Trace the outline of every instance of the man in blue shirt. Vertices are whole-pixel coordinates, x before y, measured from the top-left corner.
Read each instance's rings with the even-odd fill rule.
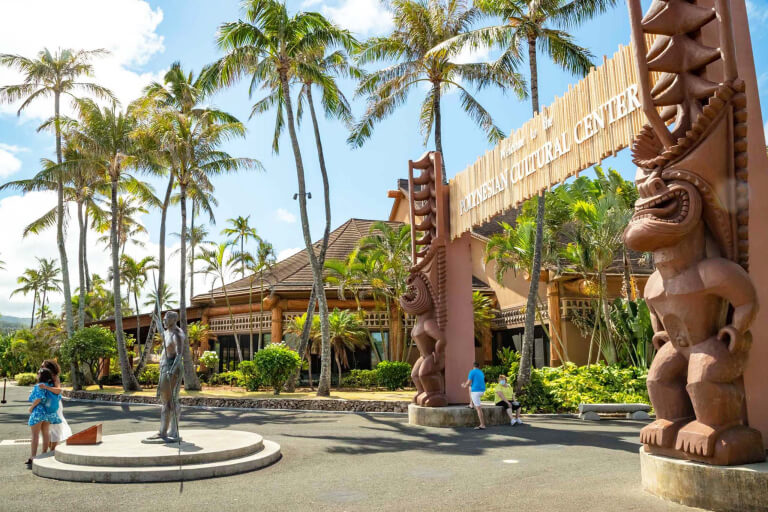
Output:
[[[485,391],[485,378],[484,374],[479,367],[479,363],[475,362],[473,364],[473,369],[469,372],[467,381],[461,385],[463,388],[470,387],[470,408],[474,407],[477,412],[479,420],[479,426],[474,428],[477,429],[482,430],[486,428],[481,405],[481,399]]]

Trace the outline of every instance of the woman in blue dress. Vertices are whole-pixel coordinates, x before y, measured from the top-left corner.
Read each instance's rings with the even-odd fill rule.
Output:
[[[37,382],[30,394],[29,399],[32,403],[29,409],[30,414],[28,425],[31,429],[31,453],[30,457],[26,462],[27,465],[32,465],[32,459],[37,455],[39,437],[42,432],[43,440],[43,453],[47,452],[50,441],[50,425],[60,423],[61,421],[58,415],[60,396],[51,392],[41,388],[41,384],[53,386],[54,382],[53,374],[47,368],[41,368],[37,375]]]

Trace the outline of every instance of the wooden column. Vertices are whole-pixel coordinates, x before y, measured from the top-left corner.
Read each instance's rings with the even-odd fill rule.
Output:
[[[200,342],[199,353],[198,355],[202,355],[202,351],[213,350],[210,342],[210,337],[207,332],[202,338]],[[209,325],[209,317],[207,307],[201,314],[200,325]]]
[[[485,365],[491,365],[493,361],[492,331],[488,327],[481,335],[481,343],[483,350],[483,357]]]
[[[278,301],[271,309],[272,314],[271,333],[271,343],[278,343],[282,341],[283,330],[282,325],[282,317],[283,309]]]
[[[558,349],[565,359],[565,348],[559,343],[563,339],[562,334],[560,312],[559,302],[560,298],[559,289],[559,283],[555,281],[550,281],[547,285],[547,297],[550,335],[550,366],[558,366],[563,363],[558,353]]]
[[[402,318],[397,307],[390,303],[390,321],[389,323],[390,331],[389,335],[390,339],[390,350],[389,359],[395,361],[399,361],[402,356],[403,350],[403,325]]]

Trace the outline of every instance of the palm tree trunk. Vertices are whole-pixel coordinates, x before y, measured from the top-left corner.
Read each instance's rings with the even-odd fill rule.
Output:
[[[516,387],[518,391],[530,382],[534,337],[536,304],[538,295],[538,288],[541,269],[543,234],[545,206],[545,192],[541,191],[538,198],[536,225],[536,235],[533,260],[531,271],[531,281],[527,301],[524,325],[524,334],[520,366]],[[532,109],[534,114],[538,113],[539,107],[538,83],[536,49],[536,38],[533,36],[528,38]]]
[[[59,253],[62,276],[62,288],[64,296],[65,322],[67,337],[71,337],[74,329],[68,261],[66,252],[64,234],[63,222],[65,213],[64,210],[64,187],[62,173],[57,173],[57,243]],[[57,91],[54,98],[55,104],[55,117],[54,121],[55,129],[57,163],[61,166],[62,160],[61,128],[60,121],[60,93]]]
[[[634,290],[632,286],[631,277],[631,264],[626,246],[622,244],[623,275],[624,281],[625,291],[627,300],[635,300]]]
[[[263,274],[261,274],[260,277],[260,319],[259,323],[258,346],[258,350],[261,350],[263,347],[263,335],[261,327],[261,318],[263,318],[263,311],[264,303],[263,301],[264,297]]]
[[[78,329],[84,328],[84,313],[86,293],[85,272],[86,272],[84,263],[85,253],[85,233],[86,229],[83,212],[83,202],[78,200],[77,208],[79,232],[78,270],[79,272],[79,292],[78,315]]]
[[[445,157],[442,146],[441,123],[441,97],[440,82],[438,82],[433,84],[433,97],[434,127],[435,145],[436,149],[441,155],[441,167],[443,184],[448,184],[445,162]]]
[[[341,387],[342,374],[341,363],[340,364],[338,353],[337,353],[335,357],[335,359],[338,371],[338,374],[337,389],[340,389]]]
[[[159,318],[162,313],[162,292],[164,288],[164,280],[166,264],[165,253],[166,224],[167,214],[174,182],[174,177],[173,172],[170,172],[170,176],[161,210],[161,219],[159,236],[158,277],[155,293],[160,306],[157,312]],[[135,370],[135,376],[140,375],[144,368],[154,345],[154,337],[155,329],[154,320],[150,324],[144,346],[144,350]]]
[[[303,237],[313,273],[313,284],[317,291],[321,320],[321,334],[322,338],[321,353],[321,370],[317,396],[330,396],[330,342],[328,322],[328,309],[322,281],[322,268],[319,263],[313,247],[310,233],[306,201],[306,188],[303,163],[295,127],[288,78],[286,69],[279,70],[281,83],[284,93],[287,121],[296,167],[298,186],[298,196]]]
[[[83,270],[85,277],[86,289],[89,294],[92,290],[92,284],[89,271],[87,252],[87,236],[89,225],[88,210],[86,206],[84,209],[83,236]]]
[[[133,292],[134,297],[134,301],[136,308],[135,317],[136,315],[136,333],[135,342],[138,350],[140,347],[140,315],[138,299],[138,295],[135,288]]]
[[[616,351],[611,330],[609,305],[607,299],[607,285],[605,272],[604,270],[599,273],[600,285],[600,296],[604,324],[605,324],[607,344],[607,348],[605,352],[606,361],[610,364],[614,364],[617,362]]]
[[[118,181],[113,177],[111,185],[111,219],[110,240],[112,260],[113,288],[115,333],[118,351],[122,384],[124,391],[131,391],[140,389],[138,383],[130,368],[128,359],[122,320],[122,310],[120,282],[119,251],[119,246],[117,232],[118,227],[117,210]]]
[[[181,262],[180,277],[180,320],[182,332],[187,340],[186,289],[186,262],[187,258],[186,243],[187,232],[186,225],[186,185],[182,182],[180,186],[181,230],[181,239],[180,258]],[[184,382],[185,390],[201,390],[201,385],[196,373],[189,343],[185,341],[182,351],[184,367]],[[159,289],[157,293],[163,293]]]
[[[238,362],[243,362],[243,357],[239,341],[239,337],[235,331],[235,327],[234,318],[227,291],[225,282],[223,274],[220,277],[222,283],[222,287],[225,295],[225,299],[228,310],[230,321],[230,325],[232,329],[232,333],[235,341],[237,356],[238,354]]]
[[[33,301],[32,314],[30,324],[30,328],[31,330],[34,326],[34,322],[36,307],[37,302],[38,298],[38,294],[36,290],[35,291],[33,297]]]
[[[542,244],[544,220],[544,208],[545,198],[543,190],[538,197],[536,233],[536,238],[530,278],[531,282],[527,299],[524,326],[524,334],[519,371],[516,387],[518,392],[530,382],[531,374],[534,338],[536,305],[538,297],[538,289],[542,260]]]
[[[190,280],[190,300],[194,295],[194,263],[195,241],[190,239],[190,255],[189,260],[190,270],[189,274]],[[194,199],[192,201],[192,206],[190,214],[190,232],[194,234],[194,225],[196,209],[196,203]]]
[[[41,315],[41,320],[45,320],[45,307],[46,303],[47,287],[47,283],[44,284],[43,290],[41,307],[39,312]]]
[[[249,336],[249,343],[251,358],[252,359],[254,354],[253,349],[253,310],[252,303],[253,281],[253,275],[249,280],[249,292],[248,296],[249,312],[249,320],[248,324]]]

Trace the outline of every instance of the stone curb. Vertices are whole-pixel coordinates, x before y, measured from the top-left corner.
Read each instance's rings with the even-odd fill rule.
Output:
[[[335,399],[305,399],[283,398],[251,399],[226,398],[180,397],[181,404],[186,407],[205,408],[248,409],[262,409],[281,410],[360,413],[383,413],[406,414],[410,401],[357,400]],[[64,390],[62,395],[69,400],[118,404],[129,403],[147,405],[158,405],[158,398],[150,396],[139,396]]]

